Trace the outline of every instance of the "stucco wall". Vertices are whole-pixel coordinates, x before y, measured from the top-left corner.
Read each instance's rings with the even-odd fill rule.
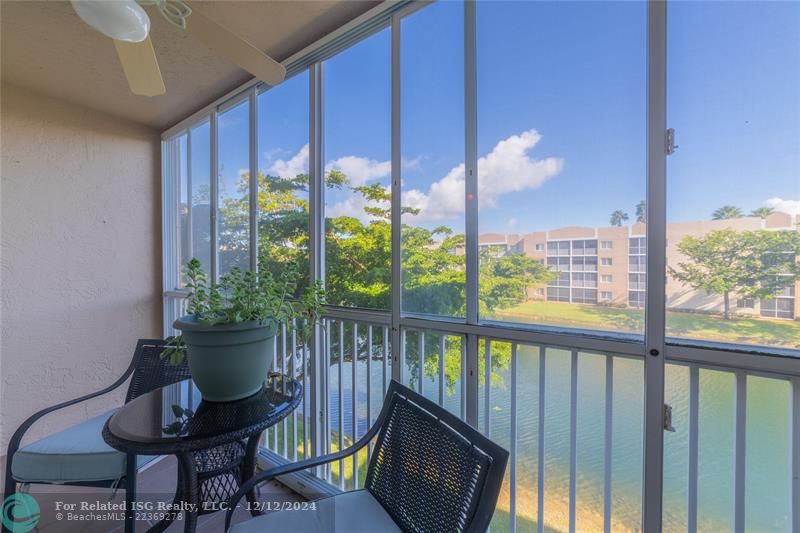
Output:
[[[45,406],[103,388],[123,372],[129,362],[137,338],[161,335],[160,171],[159,133],[155,130],[47,97],[34,95],[18,87],[3,85],[1,97],[2,195],[2,306],[0,438],[1,456],[12,433],[27,416]],[[70,409],[46,418],[31,430],[32,437],[63,427],[121,402],[122,393]]]

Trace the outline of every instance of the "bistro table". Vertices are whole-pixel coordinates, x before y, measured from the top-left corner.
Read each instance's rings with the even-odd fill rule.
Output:
[[[220,504],[224,504],[238,489],[240,484],[254,475],[257,449],[262,432],[284,418],[296,408],[302,397],[302,387],[297,381],[280,374],[271,374],[261,391],[244,399],[228,402],[193,401],[192,394],[175,394],[176,387],[189,390],[192,384],[190,379],[143,395],[125,405],[106,422],[103,431],[103,439],[112,447],[123,452],[139,455],[176,455],[179,464],[176,495],[168,510],[183,510],[185,519],[184,532],[195,532],[198,515],[223,509]],[[164,531],[177,516],[178,512],[167,512],[162,519],[148,531],[155,532]],[[253,515],[258,514],[255,504],[255,495],[252,491],[247,497]],[[158,405],[164,405],[167,409],[159,409]]]

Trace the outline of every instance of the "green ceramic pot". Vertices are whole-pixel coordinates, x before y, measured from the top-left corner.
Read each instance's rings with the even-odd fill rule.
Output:
[[[217,402],[237,400],[254,394],[261,389],[267,376],[274,351],[273,339],[277,330],[276,321],[259,322],[255,321],[241,323],[209,326],[201,324],[192,316],[182,316],[174,322],[174,327],[181,331],[187,350],[188,363],[193,380],[200,391],[204,400]]]

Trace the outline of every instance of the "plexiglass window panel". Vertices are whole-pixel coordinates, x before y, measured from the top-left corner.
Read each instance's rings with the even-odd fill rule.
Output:
[[[401,37],[401,81],[402,219],[402,308],[404,312],[461,317],[465,315],[464,226],[465,192],[464,142],[464,77],[463,4],[455,2],[437,2],[403,18],[400,25]],[[488,245],[481,250],[481,257],[491,264],[500,253],[497,247]]]
[[[325,242],[326,284],[329,304],[379,309],[389,309],[391,286],[390,178],[391,170],[391,82],[390,31],[386,29],[369,37],[324,63],[325,121],[324,142],[326,191],[325,199],[326,238]]]
[[[206,273],[210,273],[211,255],[211,219],[210,215],[211,171],[211,150],[210,123],[206,120],[190,130],[191,141],[190,166],[191,238],[191,256],[200,260]]]
[[[482,265],[479,275],[482,319],[629,333],[643,333],[644,313],[621,296],[612,308],[606,301],[599,305],[596,290],[587,290],[584,285],[572,285],[571,299],[548,290],[548,298],[540,298],[535,288],[551,286],[556,271],[571,267],[572,272],[597,271],[599,265],[613,266],[614,280],[611,293],[626,295],[627,241],[631,235],[644,233],[643,201],[646,181],[646,2],[477,2],[477,11],[479,239],[502,235],[512,248],[496,257],[482,257],[482,261],[501,265],[493,270]],[[491,273],[503,270],[506,283],[498,284]],[[568,265],[549,260],[557,257],[570,257]],[[534,260],[547,257],[547,269]],[[534,243],[546,241],[545,254]]]
[[[800,252],[800,76],[800,5],[796,2],[672,2],[668,4],[668,125],[675,129],[678,148],[675,154],[668,157],[666,321],[667,337],[800,350],[800,326],[797,299],[782,296],[784,289],[798,286],[797,256]],[[754,306],[736,306],[737,300],[753,300]],[[786,268],[778,256],[789,257]]]
[[[250,135],[249,119],[250,107],[247,100],[220,114],[218,118],[218,158],[219,166],[217,179],[218,189],[218,274],[223,275],[235,267],[246,269],[250,268],[249,250],[249,190],[250,164],[249,157]]]
[[[191,248],[190,199],[189,192],[190,188],[189,167],[189,147],[188,133],[184,133],[174,138],[171,142],[176,152],[174,157],[173,170],[176,174],[178,185],[178,226],[180,255],[179,260],[181,265],[185,265],[191,258]],[[180,284],[183,285],[183,276],[179,276]]]
[[[309,73],[305,71],[262,93],[258,97],[258,248],[259,259],[266,268],[275,274],[279,274],[291,265],[302,273],[302,279],[297,291],[302,291],[309,284],[309,205],[308,201],[309,185],[308,170],[309,128]]]

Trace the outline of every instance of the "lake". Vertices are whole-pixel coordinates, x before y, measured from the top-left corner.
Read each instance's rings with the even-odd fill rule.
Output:
[[[786,380],[749,376],[747,380],[746,474],[746,528],[752,531],[790,531],[791,502],[790,409],[791,388]],[[700,368],[698,452],[698,530],[721,531],[732,529],[733,497],[735,376],[731,373]],[[611,469],[612,525],[614,531],[638,531],[641,523],[643,446],[643,362],[635,358],[613,357],[613,409]],[[606,356],[582,353],[578,355],[576,517],[576,530],[595,531],[603,527],[603,505],[606,374]],[[544,514],[547,530],[568,531],[570,419],[570,351],[547,349],[544,421]],[[539,348],[520,346],[517,352],[517,462],[516,499],[517,529],[523,531],[536,529],[537,509],[539,386]],[[666,400],[673,408],[674,433],[665,432],[664,531],[686,530],[688,473],[688,367],[668,364],[666,378]],[[510,443],[511,411],[509,370],[502,370],[493,379],[490,396],[490,436],[508,449]],[[343,366],[344,435],[352,435],[352,363],[346,360]],[[357,369],[358,435],[366,432],[366,362],[359,359]],[[372,418],[379,412],[383,379],[382,361],[372,359]],[[338,364],[332,364],[330,375],[331,430],[338,433]],[[508,474],[492,530],[507,531],[509,523]],[[457,414],[461,408],[460,383],[446,397],[445,406]],[[425,395],[436,400],[439,379],[427,376],[424,381]],[[485,384],[481,384],[479,407],[480,430],[485,430]]]

